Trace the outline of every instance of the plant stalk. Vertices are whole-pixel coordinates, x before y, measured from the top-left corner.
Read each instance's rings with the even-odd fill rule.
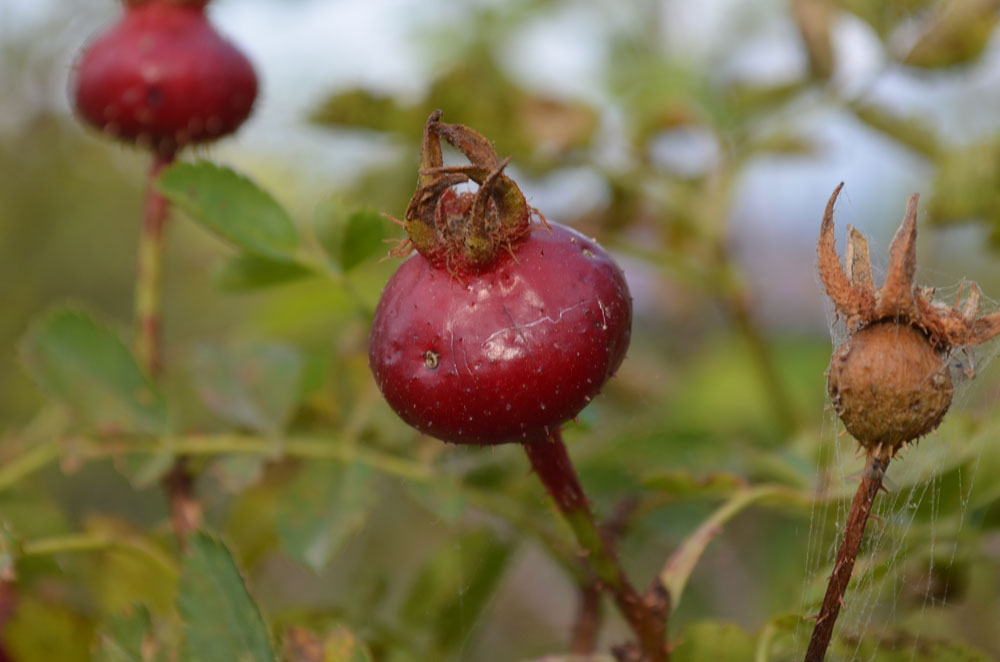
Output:
[[[163,169],[174,161],[174,153],[155,152],[148,176],[143,223],[141,229],[138,254],[135,299],[136,333],[136,350],[139,361],[147,371],[151,379],[156,380],[161,376],[163,369],[162,331],[162,296],[164,241],[164,229],[168,216],[169,204],[166,198],[156,190],[156,181]],[[178,457],[162,483],[169,505],[171,522],[180,546],[184,549],[186,536],[201,524],[201,508],[193,493],[193,478],[188,467],[188,458],[182,455]]]
[[[666,641],[668,609],[664,608],[664,600],[643,598],[630,583],[619,562],[612,541],[602,533],[597,524],[559,431],[540,436],[522,444],[535,471],[572,530],[585,554],[585,560],[602,588],[610,592],[623,616],[635,634],[644,662],[666,662],[670,659]]]
[[[838,551],[836,560],[806,654],[804,662],[823,662],[853,569],[860,547],[865,527],[870,515],[875,497],[882,485],[884,475],[889,463],[889,457],[880,458],[874,454],[869,453],[862,479],[851,505],[842,543]]]

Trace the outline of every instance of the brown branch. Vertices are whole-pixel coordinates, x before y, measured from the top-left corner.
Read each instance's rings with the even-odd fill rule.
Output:
[[[862,478],[851,505],[842,543],[838,551],[833,571],[830,577],[828,586],[805,657],[805,662],[823,662],[852,572],[860,547],[865,527],[870,515],[875,497],[882,486],[882,481],[889,462],[888,456],[880,458],[870,452]]]

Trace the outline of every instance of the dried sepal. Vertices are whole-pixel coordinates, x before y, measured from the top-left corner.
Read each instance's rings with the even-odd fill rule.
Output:
[[[480,134],[465,126],[440,122],[442,111],[434,111],[425,124],[422,145],[418,187],[409,204],[405,216],[405,225],[412,244],[423,256],[436,265],[445,267],[455,275],[488,269],[501,254],[513,254],[516,246],[531,232],[531,209],[516,183],[503,172],[510,160],[500,158],[490,142]],[[441,145],[442,138],[469,158],[470,165],[444,167]],[[455,191],[453,187],[471,181],[480,186],[475,193]]]
[[[885,281],[877,296],[877,305],[873,314],[874,318],[878,319],[891,317],[910,320],[914,320],[918,315],[914,292],[914,278],[916,270],[916,220],[918,193],[909,198],[904,218],[893,239],[889,251],[890,262]]]
[[[875,290],[867,240],[854,226],[848,225],[848,241],[845,261],[848,279],[852,286],[866,298],[870,297],[874,302]]]
[[[863,322],[867,311],[871,310],[874,303],[874,296],[867,296],[865,291],[854,286],[841,266],[836,250],[834,232],[833,210],[838,196],[844,184],[841,182],[835,189],[829,199],[824,214],[817,249],[820,276],[828,295],[834,303],[837,313],[843,317],[850,331]]]

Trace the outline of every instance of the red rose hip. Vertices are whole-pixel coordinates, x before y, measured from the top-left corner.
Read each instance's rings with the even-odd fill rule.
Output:
[[[187,144],[209,141],[234,132],[250,114],[257,92],[257,80],[253,67],[239,49],[218,34],[207,20],[204,11],[205,1],[165,0],[130,0],[120,21],[85,47],[77,63],[71,86],[76,111],[86,122],[103,131],[129,142],[146,145],[163,154],[170,154]]]
[[[632,313],[631,300],[622,272],[596,242],[560,224],[530,224],[531,211],[485,139],[463,126],[439,124],[436,113],[428,123],[421,185],[407,212],[406,227],[419,252],[404,262],[387,284],[376,310],[370,338],[370,364],[379,387],[389,404],[406,422],[421,431],[448,442],[486,445],[537,440],[550,434],[585,407],[620,366],[629,345]],[[472,167],[441,168],[431,145],[439,134],[470,156]],[[456,193],[450,186],[466,176],[481,183],[477,193]]]

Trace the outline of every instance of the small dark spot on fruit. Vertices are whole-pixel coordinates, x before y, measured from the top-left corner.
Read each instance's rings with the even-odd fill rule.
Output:
[[[437,368],[439,364],[439,354],[438,354],[432,350],[427,350],[424,355],[424,360],[426,367],[433,370]]]
[[[146,101],[151,106],[159,106],[163,101],[163,91],[157,86],[150,86],[146,91]]]

